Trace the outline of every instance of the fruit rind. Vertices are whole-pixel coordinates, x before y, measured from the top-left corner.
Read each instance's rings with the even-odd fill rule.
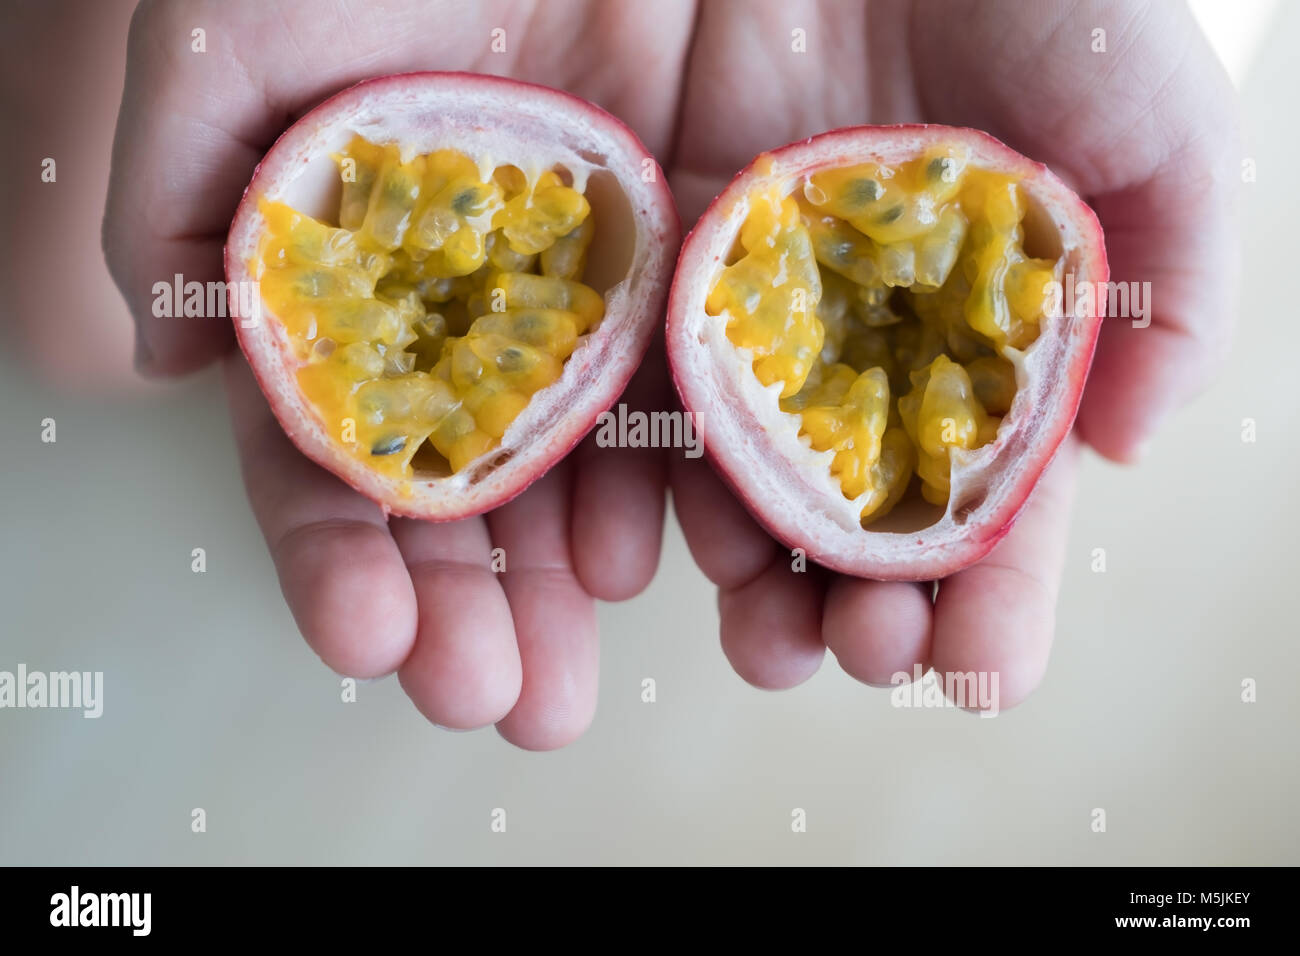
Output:
[[[1039,340],[1017,359],[1018,396],[995,442],[965,456],[965,466],[955,469],[949,505],[937,523],[912,532],[864,530],[859,523],[859,505],[843,496],[830,472],[829,453],[812,451],[799,437],[797,427],[776,427],[778,384],[764,389],[726,335],[724,324],[706,314],[705,303],[749,209],[749,197],[776,182],[790,189],[811,173],[868,162],[892,165],[914,158],[929,147],[951,144],[969,147],[973,163],[1017,176],[1032,204],[1058,232],[1067,271],[1077,283],[1106,281],[1108,273],[1100,226],[1092,210],[1044,166],[1026,159],[983,131],[929,125],[841,128],[764,154],[739,173],[705,213],[684,242],[668,306],[667,347],[674,380],[685,407],[697,415],[696,427],[715,469],[774,537],[832,570],[877,579],[927,580],[943,577],[980,559],[1006,534],[1073,423],[1100,328],[1100,318],[1089,314],[1047,321]]]
[[[563,92],[504,78],[464,73],[408,73],[366,80],[335,95],[302,117],[279,138],[256,169],[233,221],[225,251],[227,282],[254,281],[249,271],[263,227],[258,199],[284,200],[307,210],[324,208],[338,172],[331,157],[356,133],[376,142],[395,142],[412,155],[450,146],[494,164],[514,164],[525,170],[563,165],[577,178],[598,177],[609,194],[611,175],[618,186],[608,197],[624,220],[602,236],[628,260],[621,279],[604,288],[607,316],[569,359],[558,382],[539,393],[511,425],[493,453],[450,477],[405,479],[382,476],[345,452],[299,390],[290,338],[274,317],[263,313],[257,322],[234,318],[239,342],[283,429],[302,452],[393,513],[433,520],[453,520],[493,509],[523,491],[575,446],[626,386],[651,340],[661,315],[681,228],[662,172],[636,135],[622,123],[590,103]]]

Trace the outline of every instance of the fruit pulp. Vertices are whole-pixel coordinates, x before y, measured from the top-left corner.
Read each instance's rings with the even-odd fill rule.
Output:
[[[354,455],[383,476],[410,478],[416,469],[452,474],[493,449],[534,394],[558,380],[580,337],[593,329],[604,316],[604,298],[581,280],[596,226],[587,198],[570,184],[563,169],[547,170],[530,179],[515,165],[482,170],[471,157],[450,148],[404,159],[397,144],[374,144],[358,136],[337,157],[342,183],[337,225],[315,219],[282,202],[260,199],[258,208],[267,225],[251,272],[259,281],[263,302],[286,328],[299,363],[297,383],[327,428]]]
[[[868,163],[823,170],[802,179],[793,190],[774,182],[752,191],[736,250],[709,293],[705,311],[725,319],[729,341],[752,354],[752,371],[763,386],[779,385],[781,411],[797,416],[800,433],[815,450],[831,453],[830,470],[847,498],[859,503],[864,526],[888,513],[907,493],[914,474],[925,501],[947,505],[953,460],[995,440],[1002,417],[1010,411],[1017,387],[1014,359],[1037,339],[1050,297],[1048,283],[1060,280],[1063,262],[1027,255],[1023,223],[1029,208],[1015,176],[973,166],[966,150],[955,146],[929,149],[909,161],[890,166]]]

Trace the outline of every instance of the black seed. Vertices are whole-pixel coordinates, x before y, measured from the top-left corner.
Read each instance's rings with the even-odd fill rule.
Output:
[[[414,200],[418,194],[418,187],[402,178],[393,177],[385,183],[384,192],[386,197],[398,202]]]
[[[948,169],[951,162],[950,158],[940,157],[931,160],[927,167],[927,175],[929,179],[937,181],[943,179],[945,173]]]
[[[385,456],[394,454],[403,450],[407,442],[407,436],[403,435],[396,435],[383,437],[372,446],[371,453],[374,456]]]
[[[876,180],[867,178],[854,180],[847,185],[847,202],[851,205],[857,206],[878,200],[883,193],[883,187]]]
[[[469,188],[462,191],[455,196],[452,201],[452,210],[459,215],[466,215],[470,213],[477,198],[477,190],[473,188]]]
[[[508,347],[501,352],[497,359],[497,367],[503,372],[520,371],[525,365],[525,355],[521,349],[514,347]]]
[[[551,324],[540,315],[532,312],[524,312],[516,315],[511,332],[511,337],[531,345],[544,345],[551,329]]]
[[[893,207],[882,214],[877,221],[883,225],[887,225],[897,221],[903,216],[904,208],[901,204]]]
[[[542,319],[536,312],[528,311],[522,311],[515,314],[514,319],[514,330],[518,333],[525,333],[538,330],[542,323]]]

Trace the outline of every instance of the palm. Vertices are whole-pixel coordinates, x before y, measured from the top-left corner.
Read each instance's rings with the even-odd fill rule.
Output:
[[[656,567],[664,508],[665,464],[634,450],[594,453],[586,446],[514,502],[483,518],[441,525],[404,520],[386,522],[379,508],[300,456],[281,433],[239,356],[224,362],[233,415],[251,501],[268,540],[286,598],[308,642],[332,668],[359,677],[398,671],[405,690],[433,722],[462,729],[496,722],[507,739],[532,749],[559,746],[585,730],[596,704],[597,653],[594,598],[626,598],[646,586]],[[690,30],[690,9],[667,13],[641,5],[619,8],[588,1],[541,5],[506,2],[438,6],[414,0],[288,5],[249,2],[145,4],[134,25],[131,71],[138,97],[125,101],[118,148],[160,143],[197,147],[166,183],[122,174],[115,178],[105,243],[120,284],[144,322],[148,371],[181,372],[229,351],[233,340],[225,326],[199,330],[150,319],[139,303],[156,275],[215,273],[230,216],[257,160],[286,123],[331,93],[369,75],[435,68],[498,73],[570,90],[607,108],[634,128],[653,151],[666,152],[677,101],[676,83]],[[663,376],[651,374],[629,387],[628,403],[661,406]],[[190,54],[187,40],[195,24],[206,29],[208,54]],[[494,546],[505,550],[508,574],[493,574],[488,560]]]
[[[1230,95],[1190,17],[1181,8],[1112,3],[1064,3],[1051,10],[985,1],[748,4],[726,1],[703,5],[683,99],[684,109],[671,175],[687,223],[757,152],[838,126],[924,121],[983,128],[1050,165],[1093,201],[1106,228],[1113,278],[1150,280],[1159,292],[1151,328],[1108,322],[1079,420],[1081,436],[1107,457],[1129,460],[1157,420],[1199,385],[1226,332],[1230,284],[1221,273],[1231,260],[1230,191],[1211,186],[1214,168],[1231,169]],[[812,675],[829,646],[849,674],[873,684],[930,663],[940,672],[999,672],[1002,707],[1017,703],[1040,681],[1049,654],[1078,450],[1073,438],[1062,450],[1013,531],[984,561],[943,581],[933,601],[929,584],[888,583],[790,571],[790,558],[746,514],[711,473],[689,461],[673,462],[674,502],[693,554],[720,591],[723,647],[741,676],[763,687],[787,687]],[[1110,54],[1094,53],[1091,43],[1096,26],[1108,30]],[[795,29],[803,30],[807,52],[795,52]]]

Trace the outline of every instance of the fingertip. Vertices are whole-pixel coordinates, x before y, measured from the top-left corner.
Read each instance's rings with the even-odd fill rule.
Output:
[[[599,654],[594,604],[575,583],[569,586],[554,582],[544,586],[548,593],[544,600],[532,584],[516,583],[509,591],[517,617],[524,617],[520,635],[521,654],[524,662],[523,679],[517,702],[495,726],[503,738],[521,749],[545,752],[567,746],[583,735],[594,720],[598,698]],[[537,613],[545,606],[545,620]]]
[[[738,675],[749,684],[765,690],[789,689],[809,679],[821,666],[826,651],[821,636],[823,587],[817,572],[795,572],[780,560],[771,563],[763,573],[739,588],[719,591],[721,644],[724,654]]]
[[[889,686],[897,673],[912,674],[915,665],[925,663],[929,657],[933,611],[929,584],[873,581],[839,576],[832,581],[826,597],[822,629],[824,641],[844,671],[857,680],[875,686]]]
[[[1110,318],[1103,325],[1093,365],[1077,418],[1077,429],[1084,441],[1103,457],[1118,464],[1137,464],[1148,450],[1151,441],[1178,408],[1212,381],[1227,353],[1226,323],[1192,330],[1154,323],[1138,328],[1123,318]]]
[[[596,711],[598,696],[599,660],[598,630],[593,600],[569,574],[545,569],[523,569],[508,573],[505,584],[515,622],[523,668],[522,685],[515,705],[497,724],[498,731],[509,742],[526,750],[550,750],[563,747],[579,738],[590,727]]]
[[[407,572],[385,528],[361,521],[319,523],[295,528],[273,548],[286,600],[306,642],[331,669],[346,676],[370,678],[388,675],[400,667],[414,644],[417,620],[415,595]]]
[[[648,586],[658,569],[666,507],[669,449],[662,447],[602,447],[595,433],[588,435],[574,454],[574,487],[570,531],[571,559],[575,575],[589,594],[603,601],[620,601],[636,596]],[[619,398],[617,409],[626,409],[628,414],[650,415],[668,405],[668,376],[661,333],[657,333],[633,378]]]
[[[522,684],[516,704],[497,725],[502,736],[524,749],[543,750],[562,746],[580,736],[592,722],[596,706],[599,672],[599,649],[595,602],[575,575],[572,559],[570,507],[573,503],[572,462],[565,461],[513,501],[487,514],[492,541],[508,555],[508,567],[499,577],[513,620],[522,667]]]
[[[1023,702],[1041,682],[1047,668],[1055,632],[1056,603],[1062,572],[1079,456],[1078,441],[1069,436],[1034,491],[1015,526],[983,560],[941,582],[935,603],[931,662],[948,690],[955,679],[982,681],[995,698],[987,709],[1005,709]]]
[[[575,476],[570,550],[575,574],[589,595],[610,602],[627,600],[642,592],[655,577],[659,561],[666,504],[667,469],[661,453],[635,449],[599,449],[590,437],[580,453]]]
[[[285,598],[305,640],[329,667],[348,676],[370,678],[392,673],[408,655],[416,635],[417,607],[412,582],[380,507],[301,455],[278,426],[243,357],[232,356],[222,363],[231,418],[249,500],[269,547]]]
[[[760,575],[773,559],[776,543],[753,518],[703,458],[691,459],[673,457],[671,461],[670,474],[674,510],[692,556],[703,573],[717,586],[724,589],[738,587]]]
[[[419,617],[415,646],[399,671],[399,682],[417,708],[431,722],[446,729],[469,730],[495,723],[512,710],[521,692],[522,666],[511,610],[498,577],[487,560],[492,546],[484,522],[477,518],[459,522],[435,523],[393,518],[389,527],[407,566],[416,596]]]
[[[1009,709],[1026,700],[1040,684],[1047,670],[1055,627],[1055,597],[1025,576],[1002,567],[978,565],[943,583],[935,612],[935,639],[931,662],[951,699],[955,684],[968,674],[996,693],[988,709]]]
[[[215,321],[179,330],[161,328],[150,323],[137,324],[134,364],[137,374],[148,380],[159,380],[183,376],[202,369],[233,350],[235,343],[234,334],[227,321]]]
[[[608,602],[621,602],[637,596],[647,588],[657,572],[661,545],[662,515],[652,535],[641,528],[631,528],[624,534],[614,534],[604,537],[602,545],[594,547],[579,543],[586,538],[585,532],[576,529],[573,556],[575,574],[587,592],[596,599]]]
[[[535,752],[546,752],[561,749],[575,742],[586,733],[594,719],[595,709],[594,705],[580,713],[567,713],[560,719],[539,721],[532,716],[511,714],[496,723],[496,728],[500,736],[512,745],[524,750]]]
[[[482,579],[491,572],[468,568],[462,575],[443,570],[438,588],[444,595],[459,594],[454,608],[439,608],[430,596],[431,586],[425,586],[426,602],[415,647],[399,670],[399,683],[418,709],[430,722],[445,729],[472,730],[496,723],[513,709],[521,692],[522,670],[509,610],[496,582]]]
[[[1122,440],[1104,434],[1098,435],[1080,426],[1079,430],[1083,441],[1101,457],[1113,464],[1124,466],[1135,466],[1141,464],[1149,455],[1153,439],[1134,435]]]

